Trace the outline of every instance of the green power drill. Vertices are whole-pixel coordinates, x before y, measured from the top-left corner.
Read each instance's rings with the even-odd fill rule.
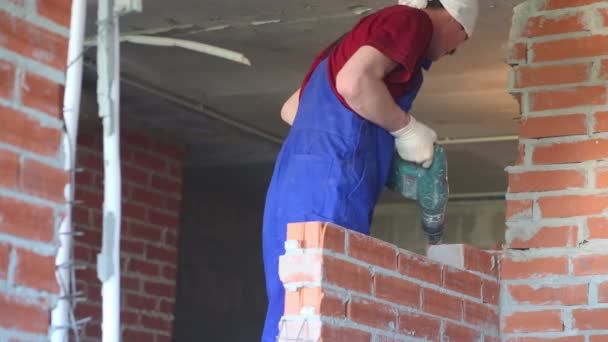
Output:
[[[429,168],[424,168],[420,165],[415,163],[404,161],[396,152],[393,159],[387,187],[391,190],[401,194],[404,198],[416,200],[421,214],[421,225],[427,239],[430,244],[437,244],[441,243],[446,219],[446,212],[449,193],[449,189],[447,175],[447,162],[444,150],[440,145],[435,145],[434,150],[433,162]]]

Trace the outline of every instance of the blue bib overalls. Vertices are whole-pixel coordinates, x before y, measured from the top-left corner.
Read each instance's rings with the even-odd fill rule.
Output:
[[[278,274],[278,258],[285,253],[284,246],[287,224],[293,222],[317,221],[330,222],[368,235],[374,207],[386,184],[394,152],[394,138],[384,129],[364,119],[344,106],[333,92],[328,76],[327,61],[323,60],[316,68],[302,92],[298,110],[291,129],[278,155],[266,198],[263,227],[263,255],[268,303],[268,309],[262,338],[262,342],[276,341],[279,331],[279,320],[283,314],[285,291]],[[400,107],[408,113],[422,83],[422,69],[414,74],[415,79],[411,88],[398,102]]]

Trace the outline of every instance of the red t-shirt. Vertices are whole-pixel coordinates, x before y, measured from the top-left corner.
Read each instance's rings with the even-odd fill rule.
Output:
[[[336,90],[335,82],[337,74],[350,57],[361,47],[365,45],[372,46],[400,65],[387,75],[384,80],[390,93],[396,100],[405,94],[411,85],[410,81],[424,58],[433,34],[433,25],[427,14],[421,10],[402,5],[394,5],[382,9],[361,19],[352,30],[345,34],[337,44],[333,43],[319,54],[304,79],[301,89],[305,87],[317,65],[322,61],[329,52],[328,61],[328,71],[333,91],[344,105],[348,106],[342,97]]]

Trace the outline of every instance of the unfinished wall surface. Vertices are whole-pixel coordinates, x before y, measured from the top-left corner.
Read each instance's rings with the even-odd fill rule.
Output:
[[[69,26],[69,1],[54,1],[52,6],[48,1],[0,1],[0,341],[33,341],[46,340],[50,319],[50,311],[56,301],[58,290],[54,269],[54,258],[57,246],[55,232],[65,211],[64,188],[68,181],[68,173],[64,171],[62,102]]]
[[[509,191],[507,207],[507,248],[502,267],[502,329],[504,340],[513,342],[542,341],[600,342],[608,340],[608,222],[606,216],[608,205],[608,138],[607,92],[608,68],[608,2],[601,0],[548,0],[544,1],[529,1],[517,7],[514,15],[509,62],[514,66],[511,76],[511,90],[521,102],[520,158],[509,170]]]
[[[238,342],[253,341],[261,335],[267,306],[261,249],[261,233],[263,208],[267,181],[271,175],[272,164],[232,167],[185,168],[182,219],[180,226],[178,280],[175,311],[175,342],[206,341]],[[238,329],[233,328],[238,323]]]
[[[462,245],[435,246],[429,250],[429,258],[400,249],[393,245],[343,228],[318,222],[289,224],[285,255],[279,261],[280,276],[286,288],[285,314],[280,323],[280,341],[449,341],[499,341],[499,291],[497,254]]]
[[[122,132],[121,137],[121,157],[123,184],[121,258],[121,318],[123,342],[141,341],[160,342],[171,341],[176,274],[178,229],[181,200],[183,147],[171,145],[141,134],[132,132]],[[96,132],[83,132],[79,135],[78,154],[78,165],[83,170],[76,175],[76,200],[81,202],[74,207],[75,229],[84,234],[75,238],[75,255],[78,262],[86,268],[77,272],[77,289],[86,295],[86,301],[77,305],[76,312],[78,318],[91,317],[92,321],[86,326],[84,341],[99,341],[101,334],[100,328],[101,308],[101,285],[96,272],[96,259],[101,247],[101,235],[103,188],[103,163],[101,133],[100,126]]]
[[[448,205],[444,243],[451,244],[468,244],[481,249],[493,249],[504,242],[505,230],[505,200],[486,200],[474,201],[470,200],[450,201]],[[376,206],[372,223],[371,236],[396,245],[401,248],[421,254],[425,254],[425,238],[420,225],[420,213],[417,204],[412,201],[405,201],[396,203],[382,203]]]

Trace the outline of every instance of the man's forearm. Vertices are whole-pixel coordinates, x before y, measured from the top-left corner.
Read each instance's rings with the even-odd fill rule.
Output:
[[[408,124],[410,118],[408,113],[404,112],[396,103],[382,80],[372,75],[360,74],[350,79],[342,79],[343,84],[347,84],[347,87],[341,87],[339,91],[346,102],[352,110],[364,118],[391,132],[399,129]]]

